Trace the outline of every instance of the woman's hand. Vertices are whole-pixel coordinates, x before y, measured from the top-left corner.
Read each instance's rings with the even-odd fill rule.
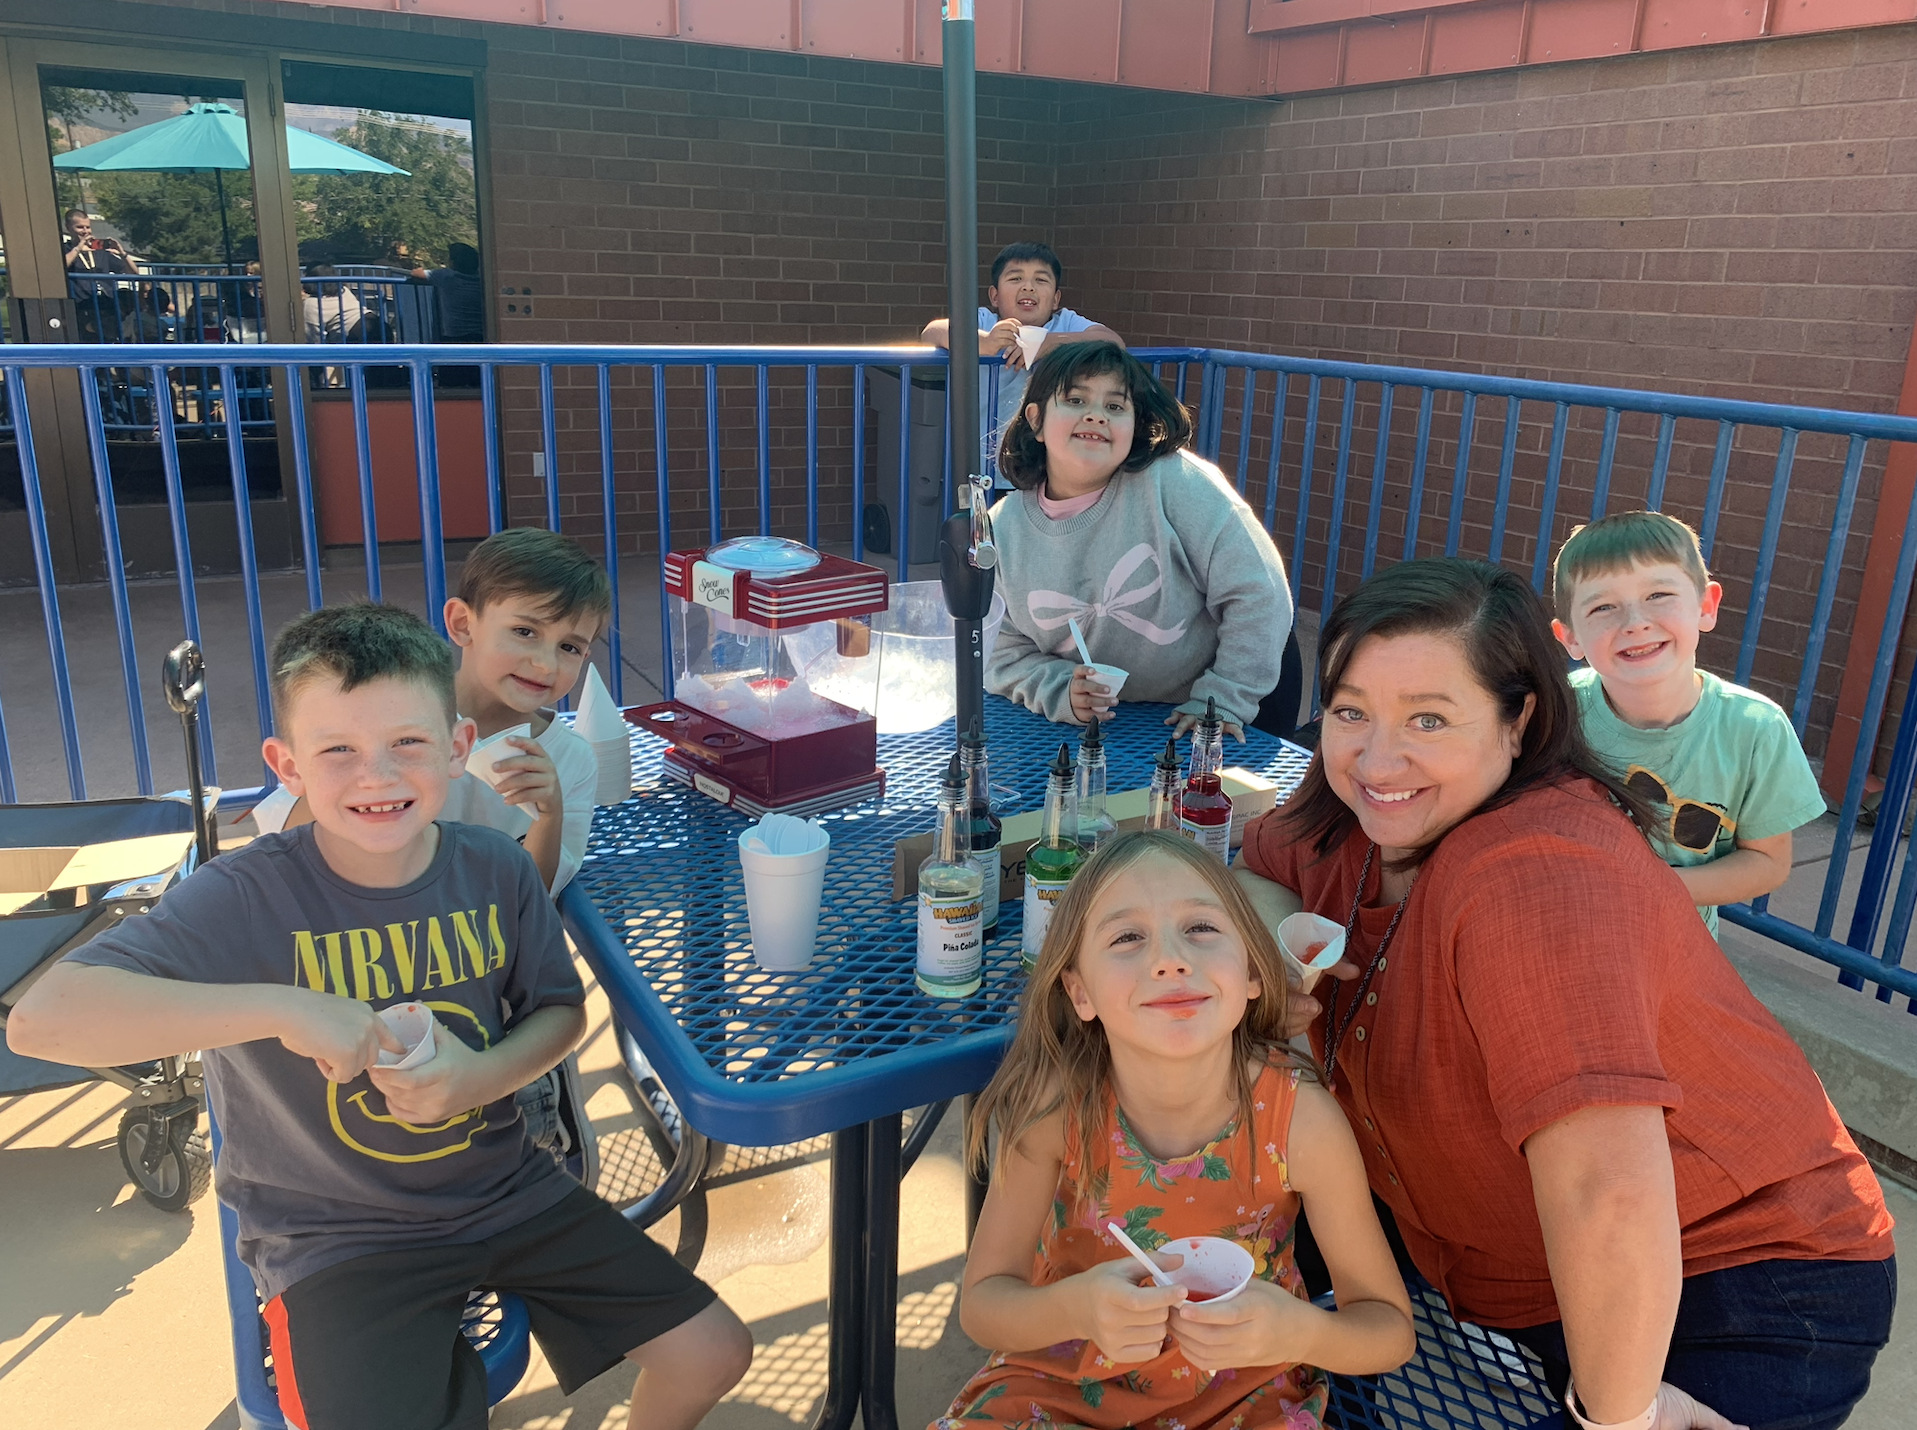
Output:
[[[1656,1399],[1657,1411],[1653,1430],[1749,1430],[1746,1426],[1737,1425],[1715,1411],[1703,1405],[1685,1391],[1666,1382],[1661,1382]]]
[[[1287,1038],[1294,1038],[1304,1033],[1323,1013],[1325,1005],[1312,994],[1300,992],[1296,984],[1296,971],[1287,962],[1286,975],[1289,983],[1284,1031]],[[1358,978],[1362,972],[1356,964],[1346,959],[1323,971],[1326,976],[1349,982]]]
[[[1186,1303],[1177,1307],[1171,1317],[1171,1330],[1186,1358],[1203,1371],[1294,1363],[1301,1360],[1320,1311],[1273,1283],[1254,1279],[1235,1297],[1223,1303]]]
[[[1070,690],[1071,711],[1075,722],[1082,725],[1090,724],[1094,720],[1109,720],[1118,701],[1101,682],[1101,677],[1090,666],[1080,665],[1074,667]]]
[[[1128,1257],[1102,1263],[1059,1284],[1072,1289],[1077,1304],[1074,1331],[1092,1341],[1107,1358],[1119,1364],[1143,1362],[1159,1355],[1170,1326],[1171,1308],[1185,1301],[1186,1291],[1182,1286],[1161,1287],[1152,1282],[1138,1283],[1139,1267]]]

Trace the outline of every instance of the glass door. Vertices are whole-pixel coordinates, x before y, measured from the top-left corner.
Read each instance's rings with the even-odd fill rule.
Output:
[[[283,127],[267,117],[276,104],[267,57],[9,38],[4,43],[13,134],[0,142],[0,196],[19,195],[7,208],[8,275],[16,322],[31,308],[61,317],[67,341],[104,349],[205,344],[236,349],[292,336],[291,224],[285,189]],[[100,440],[129,571],[160,575],[174,566],[162,437],[173,437],[197,566],[236,570],[239,555],[230,514],[236,482],[250,495],[261,565],[283,561],[293,536],[283,495],[274,373],[262,366],[154,361],[99,366],[91,401],[76,370],[51,371],[31,417],[48,506],[70,513],[76,574],[100,574],[93,447]]]
[[[254,344],[265,342],[258,216],[243,81],[230,77],[41,65],[38,73],[58,223],[59,253],[77,341],[89,344]],[[278,496],[279,478],[270,382],[264,367],[235,367],[229,384],[218,365],[171,368],[162,384],[146,365],[102,370],[97,390],[117,501],[125,504],[164,503],[166,487],[158,444],[169,409],[186,500],[232,500],[228,425],[239,428],[249,488],[257,499]]]

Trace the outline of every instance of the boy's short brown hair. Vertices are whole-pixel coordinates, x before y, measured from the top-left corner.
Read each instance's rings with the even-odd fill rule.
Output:
[[[457,596],[477,613],[493,602],[515,594],[539,602],[547,618],[560,619],[583,612],[604,620],[611,611],[611,582],[605,569],[565,535],[537,527],[506,528],[486,538],[469,554],[463,566]]]
[[[362,601],[308,612],[288,623],[274,639],[269,668],[270,691],[278,726],[285,730],[291,699],[300,688],[318,676],[331,676],[345,692],[378,679],[393,677],[415,681],[442,701],[449,729],[456,719],[452,647],[420,617],[392,605]]]
[[[1667,562],[1679,566],[1691,577],[1701,597],[1711,579],[1696,532],[1682,521],[1659,512],[1633,510],[1575,528],[1560,549],[1554,564],[1553,583],[1554,602],[1559,618],[1569,622],[1575,583],[1584,577],[1621,571],[1640,564]]]

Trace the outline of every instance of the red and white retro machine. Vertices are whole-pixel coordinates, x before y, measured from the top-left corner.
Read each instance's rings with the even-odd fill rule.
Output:
[[[672,742],[663,760],[667,776],[754,817],[773,810],[802,816],[882,796],[886,775],[876,764],[878,661],[866,659],[871,641],[869,618],[889,605],[886,572],[781,538],[754,536],[667,555],[664,572],[674,660],[674,699],[625,711],[628,721]]]

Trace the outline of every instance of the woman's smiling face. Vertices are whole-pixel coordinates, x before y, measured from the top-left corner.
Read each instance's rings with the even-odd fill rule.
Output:
[[[1461,639],[1447,632],[1365,637],[1345,665],[1340,683],[1326,697],[1320,749],[1326,777],[1334,793],[1354,811],[1367,836],[1393,858],[1429,844],[1472,812],[1504,784],[1521,749],[1522,734],[1536,699],[1530,695],[1515,721],[1505,722],[1493,695],[1478,683]]]

